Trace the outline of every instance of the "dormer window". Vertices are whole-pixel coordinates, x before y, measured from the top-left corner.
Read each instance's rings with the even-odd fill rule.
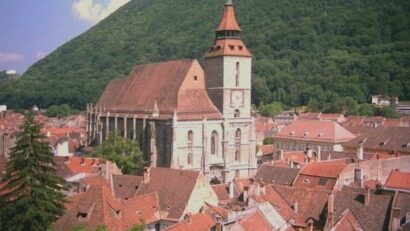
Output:
[[[304,135],[304,137],[307,137],[309,133],[310,132],[305,132]]]
[[[230,50],[234,50],[234,45],[229,45]]]
[[[197,76],[193,76],[195,82],[196,80],[197,82],[198,77]]]
[[[322,137],[323,135],[323,133],[319,133],[318,136],[318,137]]]
[[[291,136],[293,136],[295,133],[295,131],[292,131],[288,134]]]
[[[239,50],[243,51],[241,50],[243,50],[243,46],[239,46]]]
[[[82,219],[87,219],[88,214],[83,212],[78,212],[77,214],[77,218]]]

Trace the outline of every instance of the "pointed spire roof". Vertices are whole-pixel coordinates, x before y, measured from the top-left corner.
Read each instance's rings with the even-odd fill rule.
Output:
[[[225,5],[225,9],[220,23],[216,31],[241,31],[239,24],[237,22],[235,15],[234,7],[232,1],[233,0],[228,0],[226,4]]]

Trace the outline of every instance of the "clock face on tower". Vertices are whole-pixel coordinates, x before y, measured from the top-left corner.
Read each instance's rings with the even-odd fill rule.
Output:
[[[231,93],[231,106],[234,107],[243,107],[243,92],[241,91],[234,91],[232,92]]]

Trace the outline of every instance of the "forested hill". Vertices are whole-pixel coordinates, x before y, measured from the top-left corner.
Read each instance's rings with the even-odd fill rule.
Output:
[[[410,0],[403,0],[236,0],[237,17],[242,27],[242,37],[254,56],[253,103],[258,104],[279,101],[288,106],[309,105],[316,110],[338,111],[334,103],[346,105],[366,102],[370,94],[385,94],[399,97],[404,100],[410,100]],[[165,60],[185,58],[202,58],[206,50],[213,42],[214,32],[222,13],[225,0],[132,0],[113,14],[83,34],[72,40],[32,66],[21,79],[1,85],[0,103],[6,103],[11,107],[29,107],[34,104],[45,107],[67,103],[76,108],[84,109],[87,102],[96,100],[110,78],[128,75],[133,65]]]

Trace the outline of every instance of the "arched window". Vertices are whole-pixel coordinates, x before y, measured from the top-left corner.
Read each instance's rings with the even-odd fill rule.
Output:
[[[240,161],[241,149],[241,130],[239,128],[236,130],[235,137],[235,145],[236,143],[235,148],[236,148],[235,151],[235,161]]]
[[[240,112],[237,108],[234,112],[234,118],[239,118],[240,116]]]
[[[235,82],[235,86],[238,87],[239,87],[240,70],[240,63],[238,62],[236,62],[236,71]]]
[[[192,165],[193,163],[193,158],[192,153],[188,153],[187,158],[187,163],[188,165]]]
[[[187,138],[188,140],[188,144],[192,144],[193,142],[193,131],[189,131],[188,134]]]
[[[218,150],[217,151],[218,147],[218,135],[216,131],[213,131],[211,137],[211,154],[213,155],[217,154]]]

